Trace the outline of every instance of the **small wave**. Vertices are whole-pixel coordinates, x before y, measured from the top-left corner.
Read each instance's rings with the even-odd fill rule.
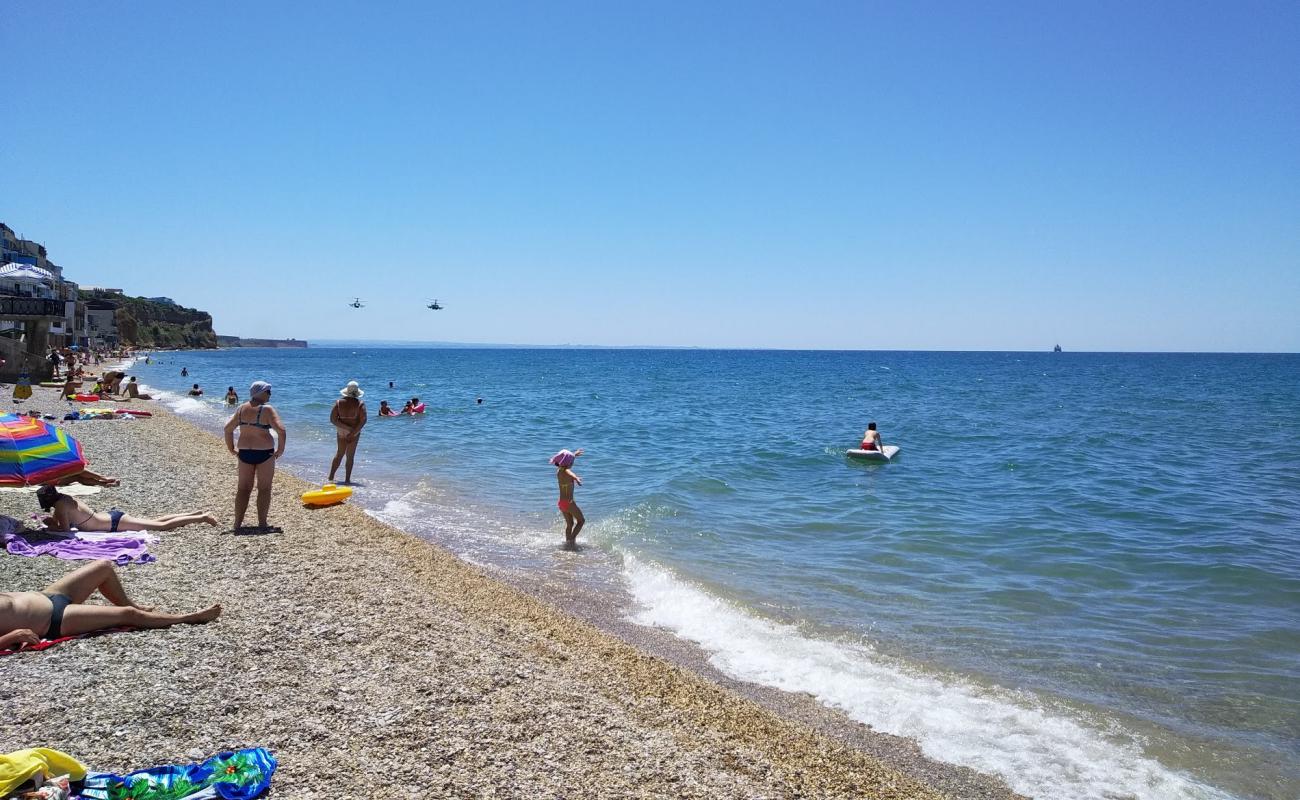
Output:
[[[198,414],[207,410],[207,404],[196,398],[182,397],[168,403],[170,409],[176,413],[181,414]]]
[[[795,627],[759,618],[624,553],[624,577],[640,609],[631,618],[638,624],[666,628],[704,648],[714,666],[734,678],[794,692],[804,692],[882,731],[916,739],[928,756],[1001,776],[1013,790],[1046,800],[1107,800],[1123,797],[1181,800],[1227,800],[1231,796],[1179,774],[1143,754],[1137,737],[1117,730],[1102,731],[1065,709],[1050,709],[1031,694],[977,686],[955,677],[938,677],[882,657],[866,644],[853,644],[809,638]]]

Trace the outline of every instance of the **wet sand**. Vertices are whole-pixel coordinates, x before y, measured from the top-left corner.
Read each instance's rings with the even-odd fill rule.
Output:
[[[690,645],[598,612],[585,621],[559,611],[537,586],[506,584],[429,543],[390,527],[349,505],[307,510],[296,499],[309,485],[285,472],[277,474],[271,519],[283,532],[241,536],[230,531],[236,462],[217,439],[151,403],[139,402],[156,415],[145,420],[64,423],[83,443],[94,470],[123,478],[123,485],[82,499],[95,509],[119,506],[136,515],[212,510],[222,522],[217,527],[193,526],[162,534],[155,563],[120,569],[126,588],[139,603],[188,612],[220,601],[225,613],[214,624],[115,634],[70,642],[49,650],[0,658],[0,752],[41,745],[68,752],[94,768],[121,771],[203,757],[222,749],[264,745],[281,761],[273,785],[274,796],[297,798],[554,797],[916,798],[1014,796],[994,779],[925,759],[911,741],[877,733],[803,697],[730,681],[710,668]],[[2,555],[0,589],[37,590],[80,562]],[[0,492],[0,513],[25,520],[38,509],[33,496]],[[22,408],[64,413],[54,390],[38,389]]]

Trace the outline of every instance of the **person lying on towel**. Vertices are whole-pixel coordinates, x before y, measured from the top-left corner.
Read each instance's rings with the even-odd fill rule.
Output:
[[[217,518],[209,513],[181,513],[164,515],[156,519],[131,516],[119,509],[113,508],[106,512],[96,512],[74,497],[62,494],[53,485],[42,485],[37,492],[37,500],[42,509],[53,514],[44,519],[47,529],[53,531],[66,531],[74,529],[85,531],[105,531],[109,532],[145,530],[152,531],[168,531],[191,524],[204,523],[215,526]]]
[[[188,614],[168,613],[137,605],[128,597],[110,560],[98,560],[71,572],[40,591],[0,592],[0,650],[16,649],[24,645],[36,645],[43,639],[50,640],[124,626],[140,628],[163,628],[178,624],[202,624],[216,619],[223,610],[219,604]],[[86,603],[95,591],[108,601],[109,605]]]

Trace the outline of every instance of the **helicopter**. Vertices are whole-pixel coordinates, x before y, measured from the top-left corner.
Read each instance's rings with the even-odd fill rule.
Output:
[[[435,298],[431,303],[426,306],[428,309],[436,311],[443,308]]]
[[[354,298],[353,302],[346,304],[353,308],[358,309],[364,307],[364,303],[358,298]]]

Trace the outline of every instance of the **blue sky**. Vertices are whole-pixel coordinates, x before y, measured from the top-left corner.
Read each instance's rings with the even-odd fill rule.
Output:
[[[7,3],[0,15],[5,115],[0,131],[0,220],[44,243],[73,280],[173,298],[213,312],[218,332],[252,336],[739,347],[961,349],[1223,350],[1300,350],[1300,3],[1268,3],[392,3],[67,3]],[[436,296],[446,310],[423,309]]]

